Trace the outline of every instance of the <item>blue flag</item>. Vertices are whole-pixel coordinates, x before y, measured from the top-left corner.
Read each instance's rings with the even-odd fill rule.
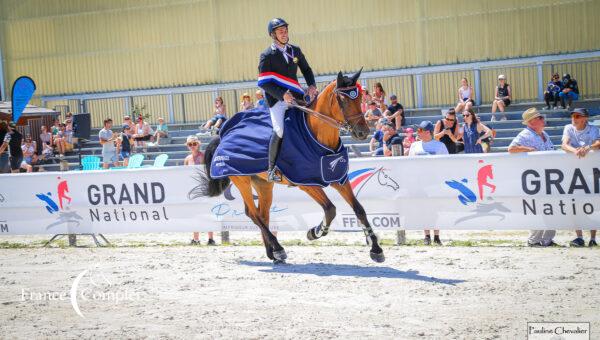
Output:
[[[22,76],[17,79],[14,83],[12,89],[12,120],[16,123],[22,114],[26,106],[31,99],[36,89],[36,86],[34,82],[31,78],[26,76]]]

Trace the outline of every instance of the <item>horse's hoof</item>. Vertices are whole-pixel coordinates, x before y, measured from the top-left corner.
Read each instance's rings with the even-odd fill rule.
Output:
[[[307,233],[307,239],[311,241],[313,241],[319,238],[314,234],[314,230],[311,228]]]
[[[275,260],[283,260],[287,259],[287,255],[284,249],[281,249],[283,250],[273,252],[273,257],[274,255]]]
[[[285,265],[286,263],[286,261],[284,260],[279,260],[275,259],[277,260],[273,260],[273,264],[276,265]]]
[[[370,256],[373,261],[377,263],[382,263],[385,261],[385,257],[383,252],[379,253],[370,252]]]

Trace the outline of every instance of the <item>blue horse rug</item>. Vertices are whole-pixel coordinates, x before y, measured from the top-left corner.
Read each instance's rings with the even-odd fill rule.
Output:
[[[325,187],[332,183],[339,183],[344,184],[348,179],[347,175],[349,163],[347,151],[340,139],[337,149],[334,150],[322,145],[317,141],[308,127],[305,113],[295,108],[289,108],[286,113],[284,120],[284,136],[276,165],[286,178],[293,184],[300,185]],[[220,131],[221,140],[213,157],[210,172],[212,178],[241,175],[252,175],[268,171],[268,152],[269,144],[272,133],[272,125],[269,112],[261,109],[254,109],[248,111],[240,112],[235,115],[224,124]]]

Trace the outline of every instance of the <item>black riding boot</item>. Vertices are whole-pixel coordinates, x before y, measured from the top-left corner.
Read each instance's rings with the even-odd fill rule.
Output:
[[[269,160],[268,177],[268,181],[273,182],[281,182],[282,180],[281,176],[276,173],[276,162],[279,151],[281,146],[282,140],[274,131],[270,140],[269,149]]]

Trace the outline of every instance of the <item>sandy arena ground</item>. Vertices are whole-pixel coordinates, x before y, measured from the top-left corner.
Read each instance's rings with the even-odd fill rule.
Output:
[[[273,266],[266,258],[263,247],[255,245],[259,237],[251,233],[232,233],[233,246],[186,246],[189,234],[106,235],[118,247],[106,248],[40,248],[39,243],[48,237],[0,237],[0,338],[190,338],[315,339],[319,338],[438,339],[526,339],[527,321],[591,321],[592,339],[600,337],[600,274],[600,249],[558,247],[549,249],[522,247],[527,232],[442,232],[443,247],[427,247],[413,242],[408,246],[392,246],[393,233],[384,234],[387,261],[381,265],[372,262],[359,234],[333,233],[316,246],[308,246],[303,233],[280,233],[289,256],[287,265]],[[556,240],[564,245],[572,238],[572,232],[560,232]],[[73,288],[81,316],[76,313],[69,295]],[[421,239],[421,233],[407,232],[408,240]]]

